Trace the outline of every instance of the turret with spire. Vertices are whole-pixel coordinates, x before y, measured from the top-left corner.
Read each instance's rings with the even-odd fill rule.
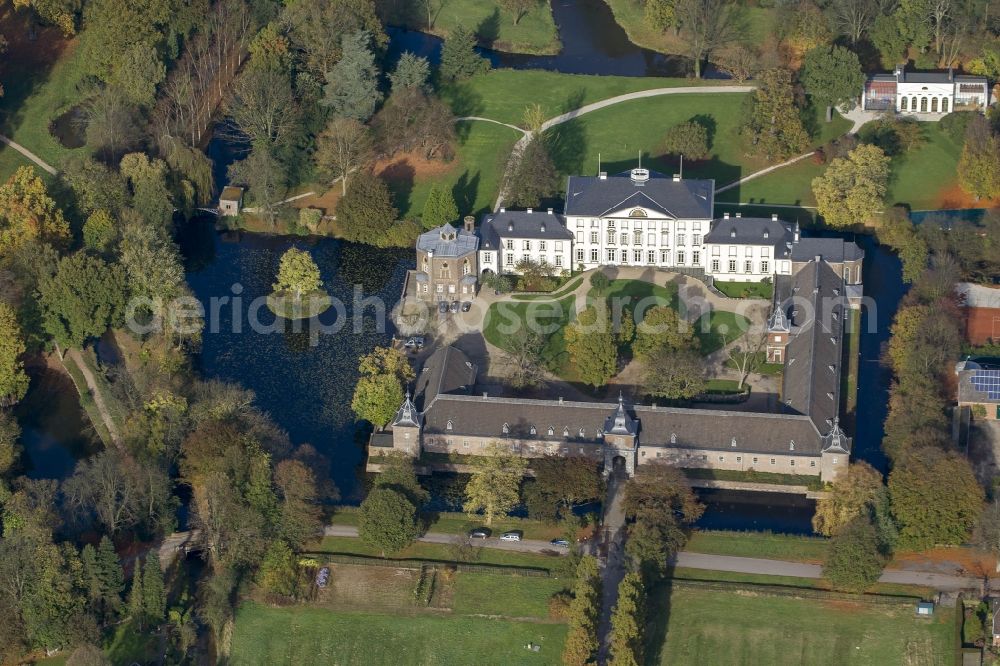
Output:
[[[623,394],[619,392],[617,409],[606,419],[604,430],[605,460],[605,473],[610,473],[615,467],[615,459],[620,458],[624,460],[624,470],[629,477],[635,473],[637,438],[639,427],[639,421],[632,417],[624,404]]]
[[[421,447],[420,439],[424,420],[422,415],[413,403],[411,394],[408,388],[404,401],[391,422],[389,427],[392,433],[393,449],[409,455],[419,456]]]

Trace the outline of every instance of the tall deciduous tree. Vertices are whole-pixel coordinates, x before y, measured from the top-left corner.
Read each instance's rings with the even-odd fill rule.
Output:
[[[110,326],[119,322],[124,312],[126,293],[125,279],[122,269],[116,265],[110,266],[101,259],[81,253],[66,257],[60,261],[55,275],[43,277],[39,285],[40,301],[43,313],[45,330],[63,347],[81,347],[88,338],[100,336]]]
[[[375,131],[381,151],[387,154],[419,150],[424,159],[447,158],[452,155],[452,146],[455,140],[454,115],[449,107],[438,97],[430,95],[420,87],[407,87],[394,92],[374,120]]]
[[[790,72],[781,68],[767,70],[761,73],[757,88],[749,99],[750,108],[743,127],[743,134],[751,143],[751,152],[762,156],[771,161],[784,159],[803,150],[808,142],[808,136],[803,127],[798,110],[795,105],[795,97]]]
[[[893,514],[899,526],[899,544],[901,548],[918,550],[938,545],[957,545],[965,542],[983,510],[984,494],[967,460],[957,454],[947,452],[935,447],[924,447],[907,452],[895,465],[889,477],[889,489]]]
[[[489,70],[490,64],[488,60],[477,53],[475,49],[476,43],[476,37],[474,33],[463,25],[459,24],[452,29],[445,40],[441,55],[440,76],[446,80],[461,80]]]
[[[351,406],[358,419],[367,421],[378,428],[384,427],[392,418],[404,400],[402,384],[414,378],[413,371],[406,358],[398,349],[377,347],[373,352],[360,358],[359,369],[361,376],[355,388]]]
[[[597,465],[593,460],[580,456],[548,456],[534,459],[531,466],[535,474],[534,480],[525,484],[524,492],[526,505],[532,516],[551,521],[571,515],[573,508],[599,497],[605,488]]]
[[[742,28],[742,15],[739,6],[730,0],[675,0],[674,11],[680,27],[680,34],[686,45],[686,53],[694,62],[694,74],[697,79],[701,77],[702,61],[710,57],[717,48],[735,41]]]
[[[247,157],[231,164],[228,170],[228,175],[231,183],[249,187],[249,198],[263,216],[273,227],[277,214],[276,207],[287,188],[287,174],[285,168],[270,149],[265,147],[253,148]]]
[[[853,102],[861,92],[865,79],[857,55],[848,49],[838,46],[829,47],[821,46],[809,52],[805,57],[801,77],[807,93],[819,104],[826,106],[826,121],[831,122],[833,106],[849,103],[853,106]]]
[[[349,182],[345,195],[338,201],[336,211],[338,224],[341,226],[344,239],[351,241],[376,242],[388,232],[396,220],[398,213],[392,203],[392,198],[387,186],[379,177],[369,173],[360,173]]]
[[[0,301],[0,407],[7,407],[20,401],[27,392],[29,380],[24,368],[22,357],[26,349],[21,329],[14,309],[5,302]]]
[[[83,226],[83,242],[85,247],[96,252],[101,253],[108,251],[117,237],[117,232],[114,220],[106,210],[97,210],[88,217]]]
[[[309,252],[292,247],[281,258],[276,282],[272,287],[275,292],[293,292],[296,301],[300,300],[303,294],[314,292],[322,287],[322,282],[319,269]]]
[[[536,207],[546,198],[553,196],[558,191],[559,179],[544,136],[535,133],[524,148],[522,154],[505,187],[506,196],[514,206]]]
[[[300,115],[288,73],[268,68],[251,67],[246,69],[234,82],[231,94],[227,99],[226,109],[238,132],[236,139],[248,139],[255,149],[273,149],[288,145],[298,134],[300,127]]]
[[[520,504],[520,486],[527,463],[524,458],[510,453],[505,447],[494,443],[487,448],[486,455],[476,458],[473,464],[474,469],[465,490],[466,499],[462,510],[471,515],[476,515],[482,512],[486,524],[491,525],[495,516],[504,516]]]
[[[314,159],[321,173],[333,180],[341,179],[342,194],[346,194],[349,174],[369,164],[373,158],[373,149],[371,136],[367,127],[355,119],[334,117],[317,139],[317,146]]]
[[[606,309],[589,306],[578,314],[576,321],[565,329],[566,348],[582,381],[595,387],[604,386],[617,371],[617,350],[610,321]]]
[[[500,0],[501,6],[513,16],[513,24],[517,25],[524,16],[532,9],[538,6],[540,0]]]
[[[597,559],[588,555],[583,557],[577,567],[576,576],[573,591],[574,597],[570,605],[568,617],[569,624],[566,640],[562,654],[562,663],[567,666],[583,666],[590,663],[599,645],[597,631],[601,605],[600,583],[601,579]]]
[[[866,514],[854,518],[835,535],[831,541],[823,567],[823,576],[832,583],[836,589],[859,593],[863,592],[872,586],[881,575],[884,564],[884,558],[880,550],[876,531]]]
[[[1000,196],[1000,140],[985,117],[975,114],[970,120],[966,130],[965,141],[957,168],[959,182],[963,190],[972,195],[977,199]]]
[[[889,176],[889,159],[880,147],[863,144],[851,151],[846,158],[837,158],[832,161],[823,175],[813,179],[812,186],[819,212],[830,227],[843,228],[868,222],[881,210]]]
[[[698,353],[690,349],[672,350],[668,348],[658,348],[644,358],[643,387],[649,395],[665,398],[669,400],[681,400],[694,398],[705,390],[706,383],[704,362]]]
[[[697,348],[697,343],[695,339],[693,329],[678,313],[674,308],[667,306],[654,306],[645,311],[641,322],[637,323],[635,340],[632,345],[633,355],[639,359],[645,359],[650,357],[654,351],[663,349],[676,352],[681,350]]]
[[[836,480],[830,493],[818,501],[812,523],[815,531],[826,536],[831,536],[837,533],[846,525],[859,516],[867,516],[884,490],[881,474],[864,461],[857,461],[850,464],[847,471]]]
[[[379,71],[375,61],[375,56],[371,48],[371,35],[366,31],[360,31],[343,36],[341,60],[325,75],[327,83],[324,89],[324,97],[321,103],[330,108],[335,116],[365,121],[373,115],[376,107],[382,98],[378,83]]]
[[[400,551],[412,542],[417,537],[416,509],[412,502],[402,493],[387,487],[375,487],[361,504],[358,524],[359,536],[363,542],[381,551],[383,556]]]
[[[618,587],[618,598],[611,617],[610,657],[609,666],[637,666],[644,663],[645,588],[641,575],[631,571],[625,575]]]
[[[151,160],[143,153],[130,153],[121,158],[120,173],[127,179],[132,191],[132,207],[151,225],[161,231],[172,231],[173,203],[167,183],[168,171],[166,163],[158,159]]]
[[[158,310],[157,300],[164,304],[181,294],[185,284],[185,278],[178,248],[162,230],[140,220],[133,220],[125,225],[119,249],[120,263],[126,274],[130,295],[137,298],[150,299],[150,310]]]
[[[709,149],[708,132],[704,125],[695,121],[689,121],[672,126],[666,133],[664,144],[666,152],[673,155],[680,155],[691,160],[699,160],[707,158]]]
[[[33,167],[19,167],[15,172],[0,188],[0,254],[8,253],[28,241],[41,241],[58,246],[66,245],[70,237],[69,226],[53,199],[49,196],[44,183],[36,174]]]
[[[503,358],[503,364],[507,371],[506,380],[516,390],[539,385],[543,380],[545,375],[545,360],[543,354],[546,340],[538,331],[520,331],[514,335],[507,336]]]
[[[868,30],[878,13],[877,4],[867,0],[834,0],[831,4],[831,10],[834,21],[841,33],[851,40],[852,45],[856,45]]]

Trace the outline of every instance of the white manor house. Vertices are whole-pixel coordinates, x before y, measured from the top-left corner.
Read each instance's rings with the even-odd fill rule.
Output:
[[[985,110],[989,104],[989,87],[987,78],[980,76],[956,75],[950,69],[946,72],[907,72],[902,64],[891,74],[877,74],[867,79],[861,101],[863,111],[894,111],[901,114],[914,115],[928,114],[941,116],[956,111]]]
[[[483,216],[477,229],[471,216],[460,230],[449,224],[422,234],[417,242],[417,270],[412,273],[413,293],[419,300],[469,300],[476,294],[479,280],[484,274],[516,274],[522,261],[545,262],[556,274],[608,266],[649,267],[702,276],[717,282],[759,282],[795,274],[802,265],[819,257],[833,266],[849,285],[860,285],[862,253],[856,245],[837,238],[801,238],[798,225],[773,217],[714,216],[714,181],[664,176],[645,169],[633,169],[620,175],[569,176],[564,212],[501,209]]]

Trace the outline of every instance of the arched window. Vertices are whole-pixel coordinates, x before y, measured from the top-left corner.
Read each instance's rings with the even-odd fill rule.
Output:
[[[948,113],[949,107],[949,102],[948,98],[942,98],[941,101],[941,112],[944,113]]]
[[[908,98],[904,96],[904,97],[901,98],[900,107],[901,111],[907,111],[908,109]]]
[[[931,99],[931,112],[934,113],[938,112],[938,99],[939,98],[935,97]]]
[[[505,434],[509,434],[509,425],[505,422],[502,427],[502,434],[507,435]]]
[[[453,430],[453,422],[452,420],[448,420],[446,425],[446,429],[449,431]]]
[[[926,113],[928,109],[928,97],[924,96],[920,98],[920,113]]]
[[[634,218],[643,218],[648,217],[646,213],[643,209],[639,208],[632,209],[629,214],[629,217]]]

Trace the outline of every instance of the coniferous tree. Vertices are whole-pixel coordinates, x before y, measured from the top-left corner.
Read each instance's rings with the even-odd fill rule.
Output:
[[[144,597],[142,575],[142,561],[137,557],[133,566],[133,574],[128,599],[128,614],[130,619],[142,625],[144,621]]]
[[[523,207],[537,207],[543,199],[553,196],[558,191],[559,183],[558,173],[551,157],[544,137],[537,133],[532,136],[524,150],[506,186],[506,195],[513,205]]]
[[[154,625],[158,625],[164,620],[166,608],[166,599],[163,573],[158,554],[154,551],[150,551],[145,560],[142,581],[142,605],[145,618]]]
[[[455,223],[459,216],[459,212],[451,191],[447,189],[440,189],[434,184],[429,192],[428,198],[424,206],[421,220],[425,229],[432,229],[447,223]]]
[[[441,52],[440,71],[441,77],[447,80],[457,80],[464,79],[489,70],[490,64],[488,60],[480,55],[475,51],[476,37],[472,31],[460,24],[454,27],[445,41]]]
[[[379,73],[375,60],[375,56],[370,47],[371,35],[366,30],[343,36],[341,60],[326,74],[327,84],[324,88],[323,105],[330,107],[336,116],[366,121],[373,115],[376,107],[383,97],[377,85]]]
[[[102,595],[106,608],[110,611],[117,611],[121,606],[121,595],[124,588],[124,576],[121,564],[110,539],[103,535],[96,551],[96,570],[101,582]]]

